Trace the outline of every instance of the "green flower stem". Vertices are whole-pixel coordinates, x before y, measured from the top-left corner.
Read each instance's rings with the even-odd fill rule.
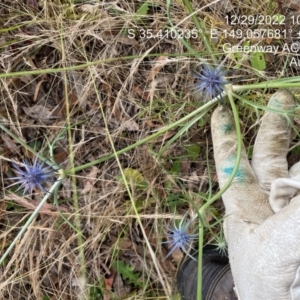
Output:
[[[268,107],[263,105],[257,104],[255,102],[255,104],[243,97],[237,94],[233,93],[233,96],[237,99],[239,99],[242,103],[246,103],[246,104],[255,108],[255,109],[259,109],[270,112],[287,115],[291,117],[299,117],[299,113],[296,113],[294,108],[293,108],[289,110],[276,109]]]
[[[53,145],[51,145],[47,137],[45,137],[49,143],[50,153],[52,153],[51,161],[50,161],[44,157],[44,156],[37,152],[29,146],[22,140],[14,134],[8,129],[3,125],[0,122],[0,128],[16,141],[20,144],[27,150],[32,153],[41,160],[50,166],[57,171],[59,171],[62,176],[63,176],[64,172],[55,162],[53,159]],[[56,138],[52,144],[54,144],[57,140],[57,138]]]
[[[145,144],[145,143],[158,137],[164,133],[170,130],[191,118],[197,115],[201,112],[209,108],[216,103],[219,99],[219,97],[216,97],[210,101],[196,109],[196,110],[177,121],[167,126],[153,134],[127,147],[115,152],[102,157],[92,162],[78,166],[73,169],[71,168],[67,170],[65,170],[65,175],[68,175],[72,173],[77,173],[77,172],[98,164],[113,158],[131,150],[141,145]]]
[[[203,252],[202,254],[203,242],[203,226],[209,227],[206,221],[205,217],[206,211],[213,203],[215,201],[220,198],[225,191],[229,188],[237,173],[241,158],[242,146],[242,140],[240,127],[238,113],[236,106],[233,99],[232,90],[232,86],[227,84],[226,89],[229,99],[233,113],[237,136],[237,152],[236,159],[233,171],[228,180],[221,190],[203,205],[199,210],[199,220],[200,218],[199,227],[199,241],[198,264],[198,274],[197,295],[197,299],[202,299],[202,258]]]
[[[167,126],[153,134],[125,148],[115,152],[102,157],[92,162],[76,167],[71,168],[67,170],[59,170],[64,174],[64,178],[65,176],[74,174],[77,172],[98,164],[102,162],[106,161],[115,157],[115,155],[120,155],[137,147],[147,142],[156,138],[184,122],[204,111],[208,109],[216,103],[220,98],[219,96],[201,106],[194,111],[177,121],[172,124]],[[43,160],[45,160],[45,158],[39,154],[34,152],[32,148],[30,147],[10,131],[4,125],[0,124],[0,128],[18,142],[24,147],[30,151],[34,153]],[[222,96],[226,95],[223,92]]]
[[[5,252],[2,256],[0,260],[0,265],[2,265],[6,258],[13,248],[19,239],[23,234],[32,222],[39,212],[39,211],[46,202],[47,200],[52,194],[56,189],[58,189],[61,183],[62,177],[59,177],[57,181],[54,183],[49,191],[44,197],[31,215],[18,234]]]
[[[203,246],[204,240],[203,242],[204,230],[203,225],[200,221],[199,224],[199,235],[198,258],[198,262],[197,267],[198,271],[197,278],[197,299],[202,299],[202,270],[203,266],[202,262],[203,250]]]
[[[232,90],[232,86],[228,84],[226,87],[232,111],[233,111],[235,125],[236,129],[237,137],[237,150],[236,159],[233,171],[225,185],[224,184],[223,188],[202,206],[199,211],[200,220],[202,224],[206,224],[205,219],[205,214],[208,207],[212,205],[213,201],[214,202],[221,197],[224,192],[228,189],[235,177],[240,163],[241,158],[242,146],[242,139],[239,121],[238,112],[235,104],[233,99]]]
[[[43,161],[47,162],[46,158],[45,158],[40,154],[36,152],[29,146],[18,137],[5,127],[4,125],[0,123],[0,128],[16,141],[24,147],[24,148],[32,153],[36,154],[34,155],[36,156]]]
[[[88,67],[96,65],[100,65],[106,63],[112,62],[120,60],[129,60],[143,57],[145,55],[143,54],[139,55],[134,55],[130,56],[116,57],[100,60],[95,61],[82,64],[58,68],[39,69],[28,71],[22,71],[6,73],[0,73],[0,78],[16,77],[32,75],[40,75],[50,73],[55,73],[64,72],[72,70],[84,69]],[[164,54],[159,53],[155,54],[147,54],[147,57],[152,57],[163,56]],[[164,55],[169,56],[169,53]]]
[[[241,85],[233,85],[232,87],[232,91],[236,92],[237,91],[241,91],[258,89],[275,88],[287,88],[300,87],[300,77],[298,77],[297,80],[291,78],[291,80],[281,80],[267,81],[255,84]],[[295,83],[294,81],[299,81]]]
[[[61,210],[58,202],[58,191],[56,190],[54,194],[54,205],[55,205],[57,210],[62,218],[72,230],[83,237],[83,235],[82,231],[77,228],[66,218],[64,214]]]
[[[81,64],[70,66],[63,67],[59,68],[53,68],[41,69],[21,71],[16,72],[4,73],[0,73],[0,78],[18,77],[22,76],[35,75],[40,75],[50,73],[56,73],[65,72],[73,70],[78,70],[87,68],[93,66],[106,64],[111,62],[120,61],[132,60],[132,59],[148,57],[158,57],[162,56],[171,57],[176,57],[193,56],[197,53],[194,51],[195,53],[181,53],[177,54],[163,53],[147,53],[147,55],[143,54],[127,56],[107,58],[107,59],[98,60]]]

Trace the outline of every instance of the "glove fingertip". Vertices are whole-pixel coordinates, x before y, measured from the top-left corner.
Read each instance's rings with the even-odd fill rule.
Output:
[[[220,105],[214,112],[212,116],[212,133],[214,149],[214,153],[219,182],[221,186],[226,182],[233,172],[236,159],[237,151],[237,139],[235,125],[233,119],[233,115],[231,111],[226,107]],[[252,181],[254,180],[252,171],[250,170],[250,166],[243,146],[241,163],[236,174],[236,183],[247,182]]]
[[[234,129],[233,117],[232,113],[227,107],[223,106],[218,106],[215,110],[212,115],[212,129],[215,134],[220,135],[225,135],[232,132]]]
[[[252,167],[261,186],[264,190],[269,191],[271,187],[271,183],[278,178],[288,178],[288,166],[286,158],[288,152],[290,141],[291,132],[290,125],[292,118],[287,114],[294,109],[294,99],[288,91],[283,90],[274,94],[270,99],[268,105],[269,110],[266,111],[262,119],[260,127],[256,139],[253,151],[252,160]]]

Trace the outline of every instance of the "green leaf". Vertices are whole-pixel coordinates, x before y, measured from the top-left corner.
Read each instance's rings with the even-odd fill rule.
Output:
[[[180,173],[181,169],[181,161],[179,160],[175,160],[172,165],[171,170],[170,168],[170,172],[172,175],[176,175]]]
[[[300,154],[300,147],[296,147],[292,149],[291,153],[294,155]]]
[[[137,183],[135,184],[142,182],[144,179],[142,175],[138,170],[130,168],[127,168],[123,170],[123,172],[127,180],[133,183]]]
[[[135,20],[136,21],[138,21],[143,17],[147,15],[150,5],[151,7],[151,2],[146,1],[146,2],[141,5],[138,9],[136,13]]]
[[[123,171],[126,180],[129,184],[130,185],[134,186],[138,189],[142,190],[147,188],[148,186],[147,182],[144,179],[142,174],[137,170],[131,168],[127,168],[123,170]],[[120,174],[117,178],[120,182],[124,183],[123,177]]]
[[[198,127],[202,127],[206,125],[207,125],[208,121],[208,117],[207,119],[205,116],[201,118],[198,122],[198,124],[197,122]]]
[[[200,146],[196,144],[191,144],[193,145],[190,145],[186,147],[187,153],[188,158],[192,160],[193,161],[195,161],[199,156],[201,150]]]
[[[141,5],[138,9],[136,13],[136,15],[140,15],[145,16],[147,13],[149,9],[149,7],[151,3],[147,1]]]
[[[140,276],[140,275],[137,271],[135,274],[134,269],[134,267],[132,267],[126,264],[122,261],[121,260],[118,260],[114,261],[112,265],[113,265],[114,269],[121,275],[124,280],[128,280],[128,282],[136,286],[142,286],[142,283],[138,281],[138,279]]]
[[[253,148],[255,147],[251,146],[250,146],[247,151],[247,153],[248,159],[252,159],[253,152]]]
[[[167,195],[165,200],[167,204],[171,211],[173,211],[175,210],[177,206],[184,204],[185,201],[184,200],[182,194],[178,192],[179,193],[172,193]]]
[[[138,212],[140,212],[147,208],[147,207],[151,207],[152,203],[154,206],[156,203],[156,199],[152,197],[149,197],[146,202],[144,198],[142,199],[138,199],[136,202],[136,207]]]
[[[254,52],[250,54],[250,61],[252,68],[257,69],[255,70],[261,71],[266,69],[266,62],[264,56],[265,55],[261,52]]]
[[[32,142],[29,142],[28,144],[33,150],[34,148],[36,152],[39,152],[42,146],[42,145],[41,141],[36,140]]]
[[[89,290],[89,300],[101,300],[103,299],[102,292],[100,288],[96,286],[91,286]]]

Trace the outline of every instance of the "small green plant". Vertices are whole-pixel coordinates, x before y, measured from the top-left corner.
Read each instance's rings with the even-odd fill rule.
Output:
[[[122,276],[123,280],[128,280],[129,283],[134,285],[136,287],[142,287],[143,285],[143,283],[139,281],[140,275],[139,273],[134,271],[134,267],[132,267],[128,265],[121,260],[115,260],[112,265],[117,272],[118,273]]]
[[[97,286],[91,286],[89,289],[89,300],[102,300],[103,298],[102,292],[101,288],[100,288]]]

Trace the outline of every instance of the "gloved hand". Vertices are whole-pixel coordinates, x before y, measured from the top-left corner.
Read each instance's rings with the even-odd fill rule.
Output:
[[[290,141],[290,126],[292,118],[273,112],[267,111],[263,117],[255,143],[251,166],[249,162],[244,148],[243,147],[241,162],[237,173],[231,185],[223,195],[223,200],[226,211],[226,216],[224,220],[224,231],[226,240],[228,244],[229,259],[235,284],[236,292],[240,300],[277,300],[300,299],[300,194],[300,163],[296,164],[289,171],[286,158]],[[212,118],[212,129],[214,152],[218,178],[220,187],[224,186],[234,168],[237,146],[235,127],[231,111],[223,106],[219,106],[214,112]],[[280,91],[273,95],[268,104],[268,108],[283,111],[292,111],[294,107],[293,97],[286,91]]]

